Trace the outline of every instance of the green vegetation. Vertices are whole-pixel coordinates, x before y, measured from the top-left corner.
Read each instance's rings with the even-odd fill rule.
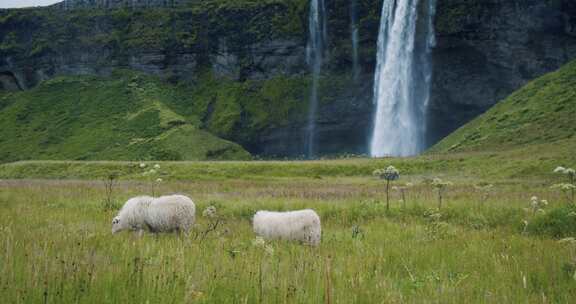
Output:
[[[576,60],[554,72],[550,73],[531,82],[492,108],[484,114],[459,129],[432,148],[430,152],[507,151],[518,155],[522,154],[530,158],[556,158],[560,160],[574,160],[576,145]]]
[[[0,296],[8,303],[45,302],[70,303],[132,302],[265,303],[279,302],[296,303],[371,303],[375,298],[391,303],[428,301],[446,303],[540,303],[543,299],[555,303],[571,303],[576,296],[574,281],[576,254],[572,244],[549,238],[547,232],[537,227],[550,227],[547,214],[553,217],[565,204],[560,196],[543,181],[497,182],[487,200],[472,187],[480,181],[471,177],[447,176],[456,183],[445,192],[446,199],[440,212],[436,211],[436,192],[427,180],[434,171],[414,171],[407,175],[403,166],[398,166],[403,173],[399,182],[411,182],[415,185],[405,193],[405,205],[399,202],[400,193],[391,192],[391,208],[386,212],[384,183],[368,175],[364,177],[269,179],[263,169],[261,177],[206,180],[174,181],[169,177],[156,189],[157,193],[189,193],[197,204],[198,224],[190,237],[182,239],[174,235],[145,236],[140,238],[127,233],[111,236],[111,220],[116,212],[102,208],[107,198],[104,183],[95,181],[0,181],[0,261]],[[291,210],[313,207],[322,217],[322,244],[316,249],[280,241],[267,242],[267,247],[255,246],[249,219],[257,209]],[[131,181],[141,169],[134,165],[132,178],[122,177],[112,193],[112,198],[118,206],[129,197],[149,192],[145,182]],[[211,222],[199,214],[209,205],[215,205],[223,222],[203,239],[194,237],[207,229]],[[529,208],[530,196],[535,194],[550,201],[543,214],[533,215]],[[233,174],[239,166],[250,164],[222,162],[219,170]],[[162,169],[170,173],[178,167],[169,167],[163,162]],[[534,227],[524,232],[524,219]],[[207,163],[206,172],[214,169],[214,163]],[[292,167],[287,163],[276,172]],[[88,163],[95,170],[103,169]]]
[[[224,78],[218,79],[214,77],[212,73],[203,73],[199,78],[197,85],[186,91],[194,102],[192,106],[186,102],[174,105],[179,112],[194,116],[201,117],[202,123],[205,128],[216,135],[242,143],[252,141],[263,129],[283,126],[295,120],[301,119],[307,110],[308,77],[298,76],[290,77],[282,76],[272,77],[265,80],[248,80],[241,82]],[[183,97],[180,101],[187,101]]]
[[[188,6],[172,8],[138,9],[134,10],[129,8],[109,10],[99,9],[81,9],[70,11],[51,9],[38,9],[6,10],[0,11],[0,55],[18,56],[22,58],[61,53],[69,49],[111,48],[116,56],[129,56],[133,50],[153,49],[188,50],[198,52],[210,51],[218,45],[210,37],[228,37],[229,47],[233,49],[242,48],[252,42],[274,39],[296,39],[305,37],[305,19],[308,1],[298,0],[237,1],[221,0],[195,1]]]
[[[177,88],[161,82],[154,78],[127,71],[117,71],[109,78],[86,76],[61,77],[50,80],[30,91],[0,94],[0,142],[2,147],[0,151],[0,160],[7,161],[25,159],[79,159],[92,160],[107,159],[130,160],[162,159],[169,160],[236,159],[246,159],[251,156],[238,145],[218,138],[203,130],[197,117],[179,115],[171,109],[173,104],[177,104],[182,95]]]

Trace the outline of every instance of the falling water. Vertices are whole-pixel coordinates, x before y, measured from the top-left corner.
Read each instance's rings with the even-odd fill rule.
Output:
[[[316,151],[316,115],[318,104],[318,84],[321,71],[324,50],[324,46],[326,41],[326,28],[325,7],[324,0],[311,0],[310,4],[309,23],[309,39],[307,47],[307,62],[311,69],[312,77],[312,85],[310,95],[309,107],[307,125],[305,137],[305,144],[306,156],[309,158],[314,158]]]
[[[350,5],[350,20],[351,24],[350,25],[351,34],[352,48],[352,71],[354,82],[358,79],[360,72],[358,61],[358,38],[359,32],[357,18],[357,0],[351,0]]]
[[[435,43],[433,24],[436,0],[384,0],[382,9],[380,29],[378,40],[377,61],[374,84],[374,100],[377,106],[370,150],[373,157],[392,156],[407,156],[419,154],[425,147],[426,114],[430,88],[431,75],[430,52]]]

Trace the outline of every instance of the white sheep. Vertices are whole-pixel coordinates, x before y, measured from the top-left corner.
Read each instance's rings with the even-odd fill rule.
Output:
[[[181,232],[188,234],[194,223],[195,217],[195,205],[191,199],[183,195],[170,195],[156,198],[145,196],[141,196],[132,198],[127,201],[112,222],[112,233],[114,234],[123,230],[130,230],[138,232],[141,234],[144,228],[154,233],[163,232],[170,232],[174,231]]]
[[[321,223],[318,215],[314,210],[308,209],[303,210],[284,212],[258,211],[253,218],[253,229],[256,234],[267,239],[280,239],[300,241],[305,244],[317,246],[320,242],[321,238]]]

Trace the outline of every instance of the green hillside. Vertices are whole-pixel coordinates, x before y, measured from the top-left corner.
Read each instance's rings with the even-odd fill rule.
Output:
[[[559,158],[572,157],[576,149],[576,61],[573,61],[560,69],[536,79],[517,91],[482,115],[459,129],[432,148],[429,152],[485,152],[509,151],[526,152],[531,157],[546,155],[554,156]]]
[[[183,116],[172,110],[183,106],[181,101],[186,97],[184,89],[162,82],[152,77],[126,71],[116,71],[109,78],[89,76],[60,77],[47,81],[30,91],[18,92],[0,92],[0,161],[10,161],[28,159],[121,160],[144,160],[149,159],[182,160],[229,159],[247,159],[251,156],[239,145],[219,138],[202,129],[201,120],[192,114]]]

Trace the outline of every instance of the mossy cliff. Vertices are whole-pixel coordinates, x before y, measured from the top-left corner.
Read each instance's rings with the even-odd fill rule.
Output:
[[[0,87],[5,90],[26,90],[58,75],[96,75],[109,79],[118,68],[136,70],[170,83],[185,95],[172,105],[180,115],[197,117],[199,128],[240,144],[254,154],[296,156],[301,154],[309,91],[309,70],[305,61],[306,53],[308,0],[207,0],[184,2],[180,5],[148,8],[132,7],[109,9],[95,7],[65,10],[57,6],[49,8],[0,11]],[[435,68],[430,117],[430,142],[434,141],[476,116],[533,78],[557,68],[576,55],[576,9],[571,1],[501,0],[439,0],[436,23],[438,42],[433,55]],[[372,119],[372,82],[381,0],[358,0],[361,75],[358,81],[352,82],[349,1],[335,0],[328,3],[328,24],[329,50],[321,78],[320,106],[317,125],[320,153],[365,153]]]

